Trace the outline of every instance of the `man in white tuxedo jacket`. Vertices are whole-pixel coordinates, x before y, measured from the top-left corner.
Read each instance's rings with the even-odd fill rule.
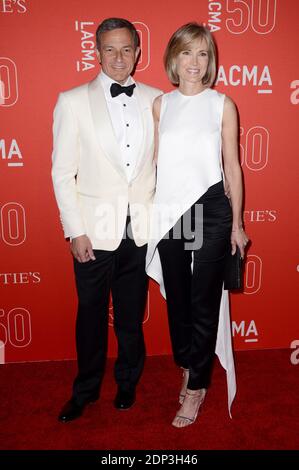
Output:
[[[78,297],[78,309],[76,327],[76,337],[78,372],[73,385],[72,397],[63,407],[59,416],[59,421],[66,422],[78,418],[87,404],[97,400],[103,376],[107,352],[109,297],[112,291],[114,313],[114,326],[118,344],[118,355],[115,365],[115,377],[118,387],[114,402],[116,409],[129,409],[135,401],[135,389],[143,368],[145,352],[142,324],[147,292],[147,278],[145,272],[145,259],[149,220],[149,211],[155,189],[155,165],[153,161],[153,131],[152,102],[162,91],[134,81],[131,75],[140,52],[138,34],[134,26],[125,19],[110,18],[103,21],[96,30],[97,54],[102,71],[93,81],[60,94],[55,108],[53,129],[54,141],[52,174],[54,190],[66,239],[70,237]]]

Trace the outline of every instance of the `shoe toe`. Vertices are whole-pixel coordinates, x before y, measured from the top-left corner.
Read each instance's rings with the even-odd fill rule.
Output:
[[[120,410],[126,410],[132,407],[136,400],[135,391],[130,392],[126,391],[118,390],[114,402],[115,409],[116,408]]]
[[[58,417],[58,420],[63,423],[68,422],[80,417],[82,414],[84,407],[85,406],[77,404],[74,400],[69,400],[64,406],[61,411]]]

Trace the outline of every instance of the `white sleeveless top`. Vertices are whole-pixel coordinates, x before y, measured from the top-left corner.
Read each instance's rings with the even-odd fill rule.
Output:
[[[146,270],[149,276],[159,283],[162,295],[166,298],[160,259],[157,247],[158,243],[180,218],[210,187],[223,179],[221,141],[222,119],[225,95],[208,88],[198,94],[190,96],[184,95],[177,89],[162,96],[159,131],[159,147],[157,169],[157,183],[151,217],[150,234],[146,262]],[[227,373],[229,411],[236,392],[235,374],[231,340],[231,330],[228,291],[223,290],[221,302],[216,349],[216,353]]]

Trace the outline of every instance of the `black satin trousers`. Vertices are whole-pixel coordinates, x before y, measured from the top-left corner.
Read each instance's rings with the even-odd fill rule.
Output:
[[[199,240],[202,232],[202,246],[191,249],[187,246],[190,241],[184,236],[179,238],[175,235],[179,224],[183,233],[183,221],[186,213],[158,244],[158,248],[161,261],[166,294],[170,334],[174,359],[177,365],[190,370],[188,388],[194,390],[201,388],[208,388],[210,384],[217,336],[220,304],[222,292],[225,259],[231,248],[230,239],[232,220],[232,213],[229,201],[224,192],[223,182],[220,181],[209,188],[189,210],[187,214],[190,218],[194,232],[195,240]],[[202,214],[196,212],[195,207],[202,203],[203,210]],[[193,256],[193,271],[191,266]]]

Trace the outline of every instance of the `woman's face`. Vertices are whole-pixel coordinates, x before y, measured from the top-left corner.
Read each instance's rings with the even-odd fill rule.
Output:
[[[185,50],[181,51],[178,55],[176,59],[176,65],[177,73],[179,77],[179,83],[182,84],[187,82],[194,83],[201,83],[204,76],[205,76],[207,69],[209,60],[208,57],[208,48],[207,43],[205,39],[195,39],[189,43]]]

